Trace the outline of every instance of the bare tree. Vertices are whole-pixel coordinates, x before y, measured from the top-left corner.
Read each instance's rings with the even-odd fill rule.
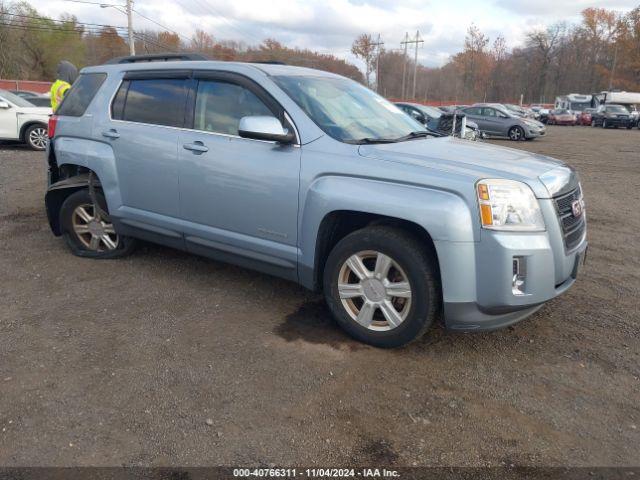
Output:
[[[375,42],[370,34],[361,34],[352,44],[351,52],[357,57],[362,59],[365,63],[365,68],[366,70],[365,75],[366,85],[370,87],[370,80],[371,74],[374,68],[376,57],[376,49]]]

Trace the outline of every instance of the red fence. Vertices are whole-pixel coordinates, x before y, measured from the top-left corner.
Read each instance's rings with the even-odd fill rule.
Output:
[[[29,91],[37,93],[44,93],[49,92],[52,83],[50,82],[39,81],[19,80],[6,80],[0,79],[0,89],[9,90],[22,90]]]

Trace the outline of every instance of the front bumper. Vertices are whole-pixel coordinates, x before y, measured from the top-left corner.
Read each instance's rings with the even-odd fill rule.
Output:
[[[603,120],[607,122],[607,126],[615,126],[622,127],[633,126],[634,124],[634,120],[626,118],[606,118]]]
[[[546,128],[534,128],[530,127],[526,129],[526,138],[537,138],[545,135],[546,133]]]
[[[546,302],[562,294],[572,286],[579,274],[579,270],[585,258],[587,248],[586,233],[580,242],[570,251],[566,251],[558,218],[551,200],[539,200],[545,219],[546,231],[531,233],[499,232],[483,230],[479,242],[460,243],[450,242],[436,242],[440,263],[443,287],[444,319],[447,328],[460,331],[477,331],[492,330],[513,324],[532,314]],[[514,272],[514,258],[522,265],[524,283],[516,294],[513,288]]]

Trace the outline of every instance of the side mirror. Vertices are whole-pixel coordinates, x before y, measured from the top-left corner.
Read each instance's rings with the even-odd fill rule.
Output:
[[[241,118],[239,125],[239,133],[240,137],[267,141],[273,141],[285,144],[292,144],[295,140],[295,134],[285,129],[277,118],[270,116],[247,116]]]
[[[0,100],[0,109],[7,109],[11,108],[8,102]]]

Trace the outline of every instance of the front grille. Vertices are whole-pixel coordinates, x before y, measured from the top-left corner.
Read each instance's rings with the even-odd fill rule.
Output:
[[[564,243],[567,250],[571,250],[577,246],[581,241],[583,237],[586,228],[585,215],[584,210],[578,218],[573,215],[572,204],[577,200],[582,199],[582,193],[579,186],[571,192],[554,198],[556,208],[563,234]]]

